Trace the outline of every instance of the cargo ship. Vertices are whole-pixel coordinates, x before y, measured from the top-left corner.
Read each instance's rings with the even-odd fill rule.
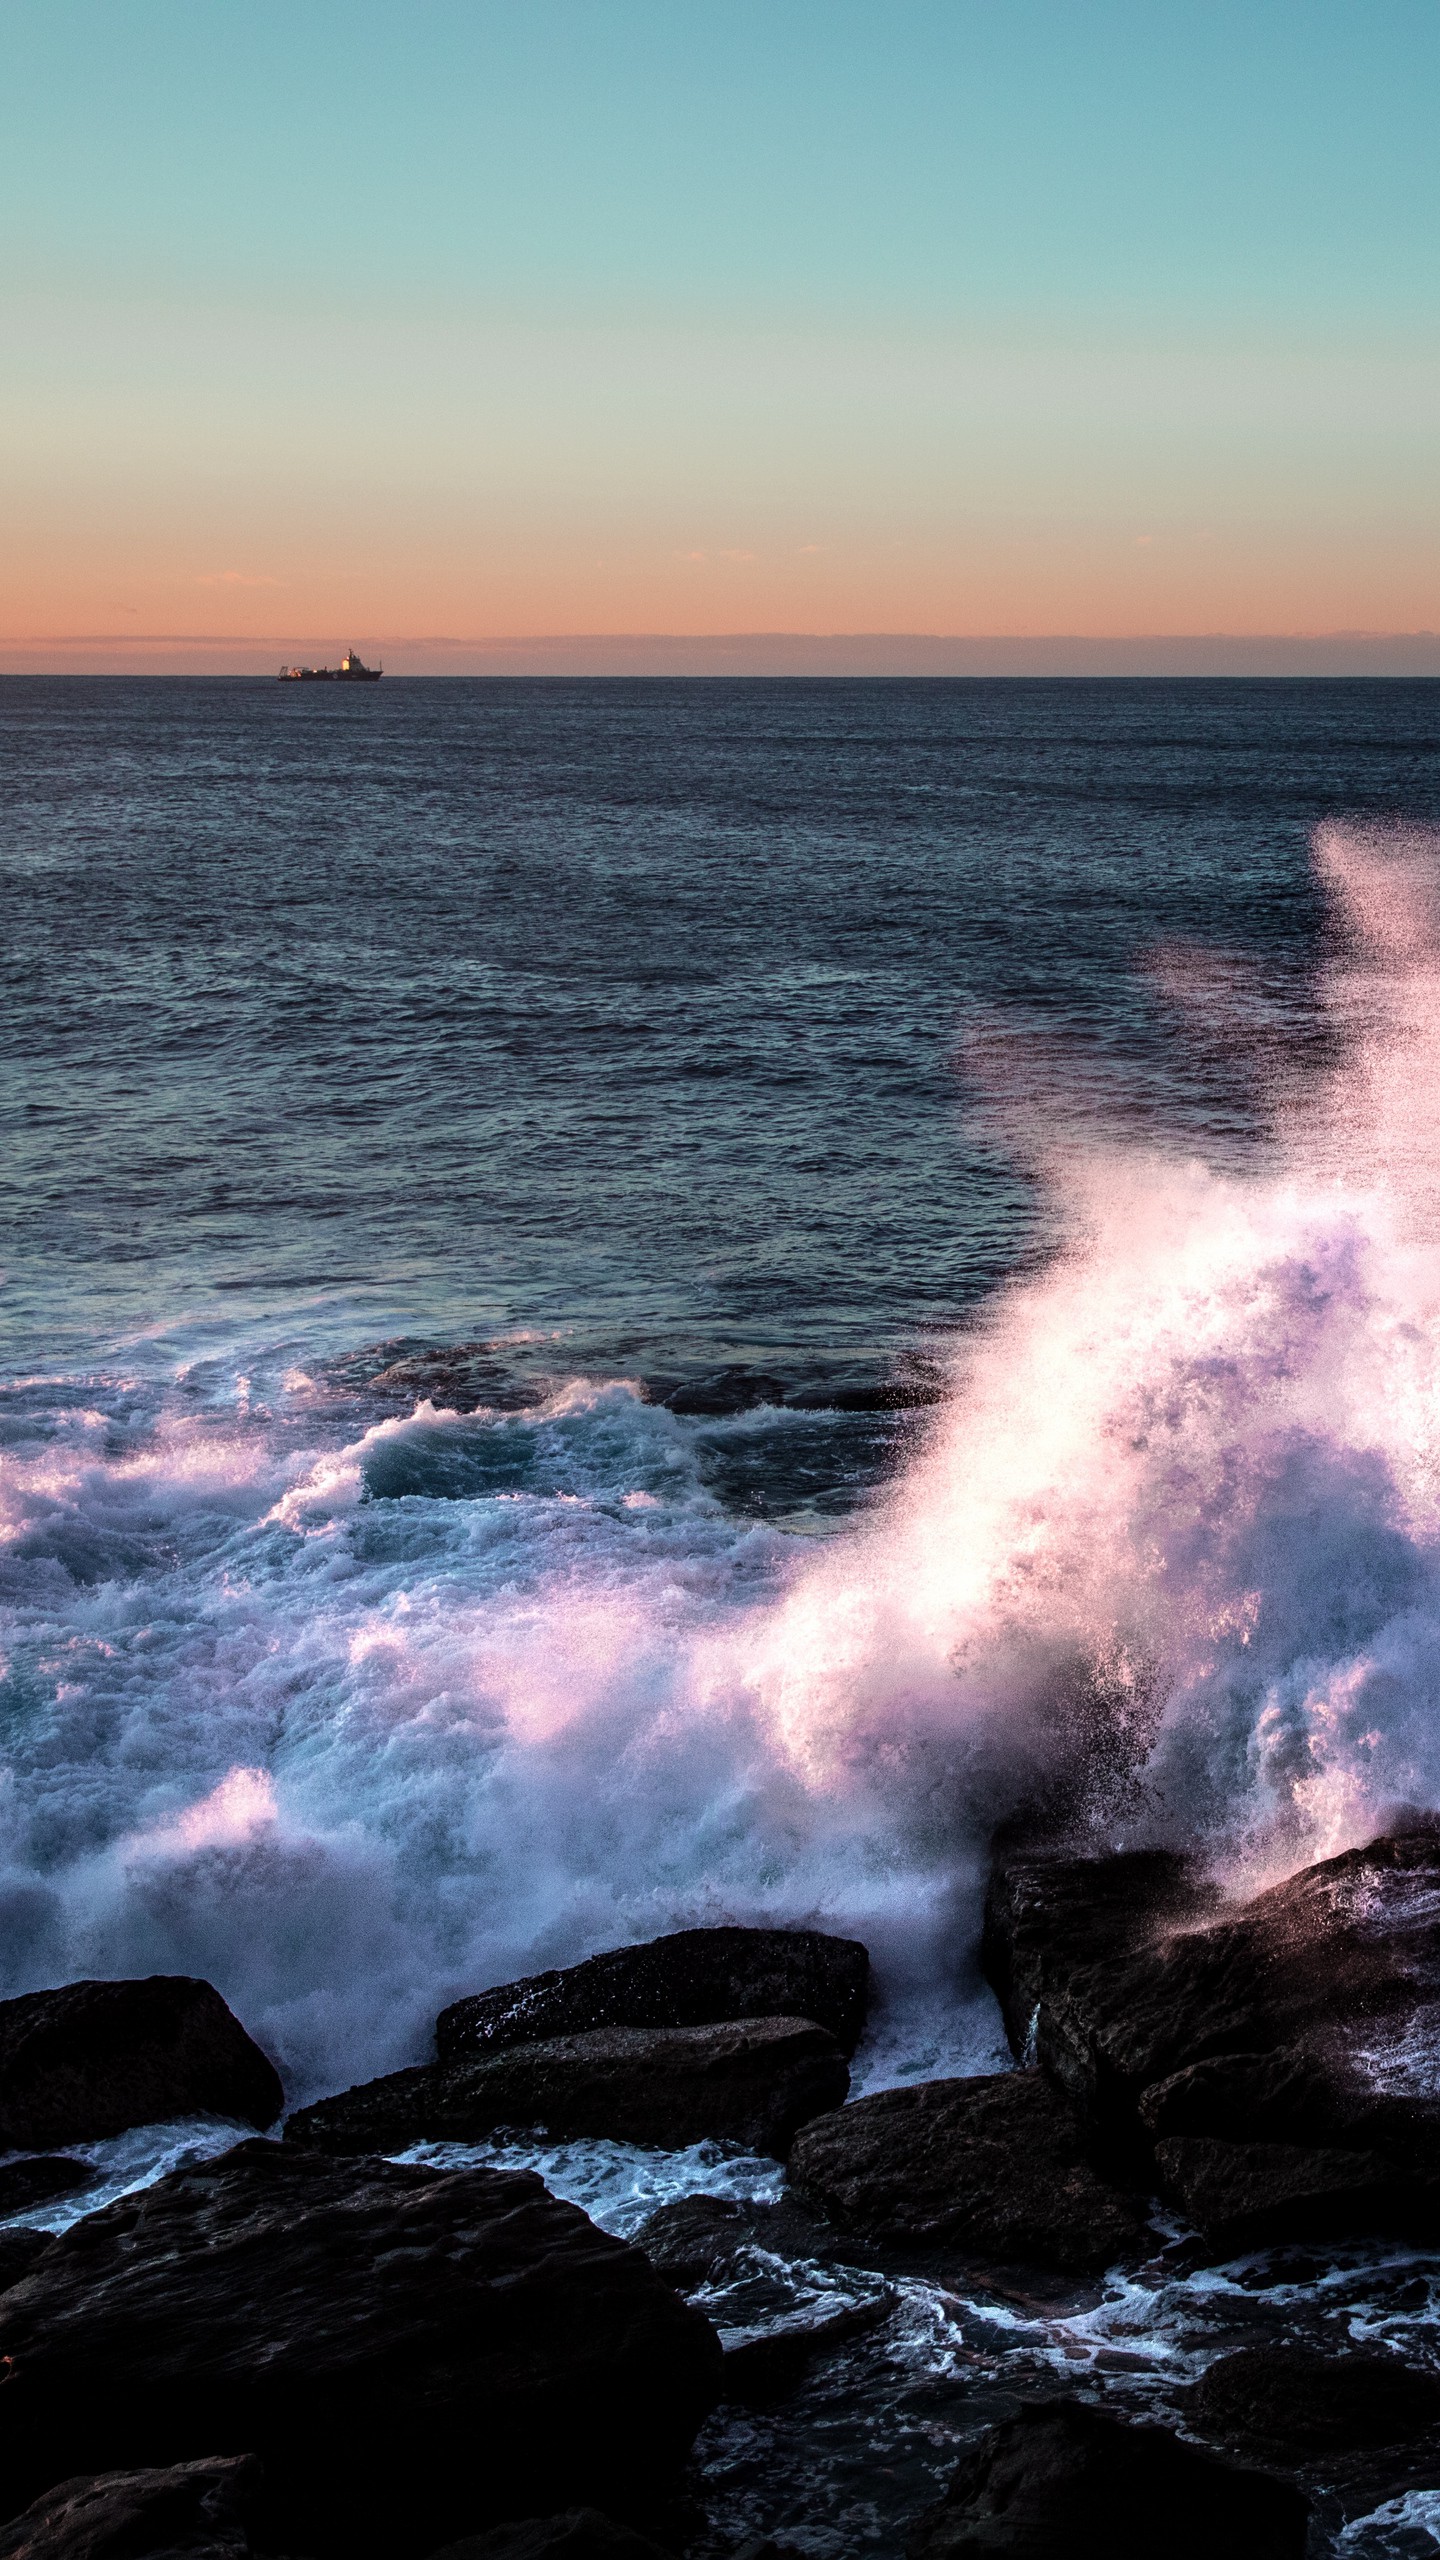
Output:
[[[365,664],[351,648],[346,653],[337,669],[292,665],[283,666],[279,671],[281,680],[314,681],[379,681],[384,669],[379,666],[372,668]]]

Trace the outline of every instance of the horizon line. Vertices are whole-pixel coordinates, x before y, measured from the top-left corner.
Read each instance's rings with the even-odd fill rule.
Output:
[[[1002,633],[733,631],[720,633],[613,632],[485,635],[367,633],[342,640],[335,629],[301,640],[292,634],[195,632],[91,632],[28,634],[0,639],[0,674],[58,675],[70,673],[275,675],[275,657],[323,663],[349,645],[383,662],[391,675],[651,675],[864,676],[1269,675],[1440,676],[1440,631],[1348,628],[1320,632]]]

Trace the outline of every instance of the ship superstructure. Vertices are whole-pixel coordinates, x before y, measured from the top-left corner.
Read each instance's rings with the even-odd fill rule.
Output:
[[[378,681],[383,673],[383,667],[368,667],[352,648],[345,653],[338,668],[283,665],[279,671],[281,680],[310,681],[350,681],[371,682]]]

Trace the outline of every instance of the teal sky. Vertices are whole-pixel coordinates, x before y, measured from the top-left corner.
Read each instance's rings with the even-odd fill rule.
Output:
[[[1440,6],[1021,4],[584,0],[349,7],[12,0],[0,10],[0,269],[6,634],[151,633],[410,635],[603,630],[1252,631],[1431,627],[1440,550],[1436,441]]]

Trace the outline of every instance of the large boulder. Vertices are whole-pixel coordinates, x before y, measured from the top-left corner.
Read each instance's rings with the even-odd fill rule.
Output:
[[[796,2137],[789,2163],[789,2182],[804,2203],[826,2214],[846,2232],[903,2245],[940,2244],[988,2259],[1022,2261],[1078,2271],[1097,2269],[1134,2252],[1144,2227],[1131,2202],[1096,2175],[1070,2109],[1037,2073],[1016,2073],[914,2084],[881,2092],[813,2121]]]
[[[999,1998],[1012,2048],[1019,2054],[1050,2033],[1050,2013],[1077,1976],[1112,1966],[1153,1942],[1162,1930],[1210,1915],[1219,1901],[1216,1891],[1190,1861],[1170,1852],[1117,1853],[1107,1856],[1071,1856],[1027,1845],[1022,1837],[1018,1845],[997,1844],[986,1897],[981,1952],[983,1967]]]
[[[1357,2351],[1333,2354],[1279,2341],[1226,2353],[1210,2365],[1190,2395],[1190,2422],[1206,2433],[1283,2451],[1291,2459],[1407,2443],[1440,2425],[1440,2375],[1407,2365],[1391,2352]]]
[[[387,2074],[296,2111],[287,2120],[283,2132],[287,2145],[351,2155],[400,2153],[419,2142],[436,2138],[436,2114],[441,2077],[434,2065],[422,2065]]]
[[[48,2232],[21,2225],[0,2231],[0,2295],[29,2273],[35,2261],[50,2246],[52,2235]]]
[[[205,2111],[265,2128],[283,2107],[283,2089],[274,2067],[209,1983],[188,1977],[153,1976],[142,1980],[82,1981],[0,2002],[0,2149],[33,2150],[107,2138],[138,2125]]]
[[[115,2472],[67,2480],[0,2528],[0,2560],[251,2560],[249,2521],[260,2494],[261,2465],[251,2456],[207,2458],[163,2469]]]
[[[1440,1827],[1426,1822],[1308,1868],[1243,1905],[1220,1906],[1185,1862],[1156,1855],[1089,1859],[1017,1852],[997,1857],[988,1900],[983,1954],[1017,2049],[1027,2049],[1077,2106],[1095,2134],[1134,2154],[1157,2140],[1279,2145],[1361,2157],[1350,2179],[1368,2220],[1376,2158],[1409,2194],[1412,2220],[1428,2228],[1440,2130]]]
[[[308,2147],[353,2152],[402,2149],[421,2139],[478,2141],[500,2126],[541,2127],[556,2137],[594,2136],[677,2149],[704,2139],[729,2139],[784,2159],[798,2125],[844,2101],[849,2073],[834,2038],[807,2018],[771,2017],[698,2027],[643,2030],[611,2028],[497,2049],[457,2063],[397,2073],[298,2112],[286,2126],[286,2140]]]
[[[870,1979],[868,1952],[861,1943],[814,1930],[725,1927],[684,1930],[645,1944],[608,1951],[567,1969],[542,1973],[463,1999],[445,2010],[437,2021],[437,2051],[442,2064],[465,2060],[515,2044],[572,2036],[602,2028],[675,2028],[780,2016],[809,2018],[828,2030],[847,2057],[853,2054],[865,2024]]]
[[[908,2549],[916,2560],[1085,2560],[1218,2560],[1303,2560],[1308,2528],[1308,2503],[1294,2486],[1259,2472],[1235,2468],[1182,2442],[1166,2428],[1128,2424],[1083,2403],[1059,2402],[1031,2406],[987,2434],[957,2468],[944,2501],[923,2516]]]
[[[570,2499],[623,2505],[681,2459],[721,2386],[721,2352],[714,2332],[633,2248],[604,2234],[530,2175],[349,2161],[252,2140],[214,2161],[192,2165],[74,2225],[0,2301],[0,2511],[79,2473],[254,2450],[265,2462],[268,2548],[403,2559],[493,2521]]]
[[[1314,2146],[1265,2142],[1247,2143],[1172,2137],[1156,2145],[1156,2171],[1161,2187],[1222,2255],[1291,2240],[1324,2240],[1359,2231],[1414,2231],[1428,2219],[1424,2199],[1413,2184],[1377,2154]]]
[[[45,2154],[0,2162],[0,2220],[44,2206],[66,2194],[81,2191],[97,2182],[100,2173],[92,2164],[66,2155]]]

